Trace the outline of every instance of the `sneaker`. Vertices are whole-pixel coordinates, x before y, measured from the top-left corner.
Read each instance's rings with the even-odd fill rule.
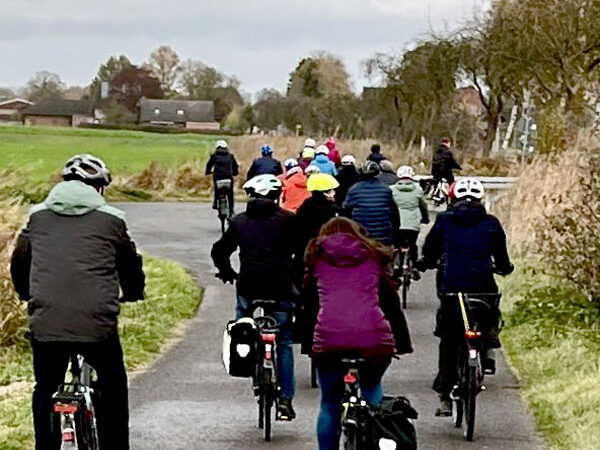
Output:
[[[440,398],[440,406],[436,409],[435,414],[436,417],[448,417],[452,416],[452,403],[451,399],[447,396],[445,396]]]
[[[276,415],[276,420],[281,421],[290,421],[296,418],[296,414],[292,406],[291,399],[280,399],[278,403]]]

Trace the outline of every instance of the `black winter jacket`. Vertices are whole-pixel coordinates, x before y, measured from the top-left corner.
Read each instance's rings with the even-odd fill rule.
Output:
[[[212,246],[211,257],[218,270],[226,273],[232,271],[230,257],[239,246],[240,270],[236,289],[240,295],[251,300],[257,299],[295,302],[297,293],[293,284],[292,259],[294,237],[293,222],[294,214],[284,210],[272,201],[264,199],[252,199],[248,202],[246,211],[233,217],[229,227],[221,239]]]
[[[318,235],[321,226],[337,215],[338,211],[336,204],[330,201],[320,192],[313,192],[312,196],[304,201],[296,213],[294,229],[296,230],[294,253],[294,270],[297,281],[301,282],[304,275],[304,253],[309,241]]]
[[[388,159],[380,153],[371,153],[367,158],[367,160],[375,162],[378,164],[382,161],[386,159]]]
[[[254,160],[247,174],[247,181],[258,175],[271,174],[276,176],[283,173],[281,162],[269,156],[264,156]]]
[[[432,176],[437,179],[445,178],[451,184],[454,180],[454,176],[452,171],[455,169],[460,171],[461,167],[455,159],[450,149],[444,145],[440,145],[434,153],[432,160]]]
[[[456,203],[452,209],[439,215],[423,246],[423,259],[421,263],[423,268],[434,268],[442,258],[441,278],[440,293],[496,293],[498,289],[493,276],[494,272],[504,275],[511,273],[513,268],[508,255],[504,230],[496,217],[487,213],[483,205],[475,201],[462,201]]]
[[[54,187],[45,201],[32,209],[28,224],[18,237],[11,261],[11,272],[15,289],[21,299],[29,303],[30,326],[34,339],[42,341],[58,341],[91,342],[101,341],[117,331],[117,317],[119,313],[119,285],[123,293],[123,301],[133,301],[143,299],[145,277],[142,268],[142,260],[128,234],[123,212],[106,204],[102,196],[93,188],[78,181],[61,182]]]
[[[218,148],[210,157],[207,163],[206,170],[206,175],[210,175],[212,172],[214,180],[231,179],[238,175],[239,167],[234,155],[228,150],[228,149]]]
[[[353,164],[348,166],[342,166],[336,177],[336,178],[340,185],[336,190],[335,199],[338,206],[342,205],[345,198],[349,189],[359,180],[358,172]]]

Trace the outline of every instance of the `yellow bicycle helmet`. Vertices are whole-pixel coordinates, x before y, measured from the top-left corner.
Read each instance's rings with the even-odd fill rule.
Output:
[[[313,192],[311,191],[316,191],[325,192],[333,190],[339,187],[339,183],[332,175],[320,173],[316,173],[308,178],[307,185],[307,190]]]

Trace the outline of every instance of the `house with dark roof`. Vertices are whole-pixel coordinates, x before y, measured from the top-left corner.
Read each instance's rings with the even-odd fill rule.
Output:
[[[206,131],[220,131],[220,124],[215,119],[215,111],[214,102],[210,101],[168,100],[158,99],[149,99],[142,97],[139,101],[139,124],[144,125],[171,126]]]
[[[18,98],[15,98],[0,102],[0,122],[16,121],[16,122],[20,121],[20,112],[25,109],[33,105],[30,101]]]
[[[95,113],[93,104],[85,100],[70,100],[59,98],[48,98],[40,101],[34,105],[24,109],[21,113],[22,121],[24,125],[34,125],[76,127],[83,123],[94,123],[95,119]]]

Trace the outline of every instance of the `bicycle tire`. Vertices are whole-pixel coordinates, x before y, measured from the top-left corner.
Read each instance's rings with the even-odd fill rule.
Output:
[[[222,234],[224,234],[226,229],[226,218],[222,216],[220,216],[221,226],[221,230]]]
[[[410,285],[410,276],[405,275],[403,276],[402,297],[402,307],[403,309],[407,309],[407,303],[408,293]]]
[[[344,427],[343,435],[344,439],[343,440],[343,450],[360,450],[358,446],[358,434],[356,429],[351,429],[347,427]]]
[[[453,407],[452,416],[453,422],[456,428],[460,428],[462,427],[463,415],[463,403],[462,399],[456,399],[458,400],[453,400]]]
[[[86,416],[84,412],[77,412],[74,417],[75,432],[77,440],[77,446],[78,450],[98,450],[97,432],[94,420]]]
[[[261,393],[258,398],[258,427],[261,429],[265,428],[264,427],[264,406],[265,402],[264,395],[265,394]]]
[[[465,418],[466,426],[464,432],[464,436],[467,441],[472,441],[473,439],[475,423],[476,401],[477,389],[477,382],[476,367],[469,367],[467,374],[466,392],[464,397],[465,405]]]
[[[313,359],[311,357],[310,362],[310,377],[311,388],[318,388],[318,384],[316,370]]]
[[[262,377],[263,387],[263,423],[264,423],[263,432],[264,439],[267,443],[271,441],[271,426],[273,399],[271,394],[270,389],[272,378],[270,370],[265,370]]]

